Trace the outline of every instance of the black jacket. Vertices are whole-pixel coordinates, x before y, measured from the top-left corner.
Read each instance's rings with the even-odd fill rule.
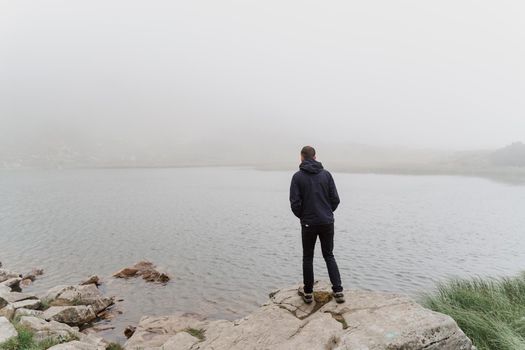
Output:
[[[310,225],[329,224],[334,222],[333,210],[335,211],[340,201],[332,175],[324,169],[321,163],[313,159],[304,161],[299,165],[300,170],[293,175],[290,188],[290,202],[292,211],[301,221],[301,225]]]

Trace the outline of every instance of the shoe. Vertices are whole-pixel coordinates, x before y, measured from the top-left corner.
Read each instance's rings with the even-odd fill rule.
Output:
[[[305,293],[304,291],[304,287],[300,287],[298,290],[298,294],[301,296],[302,296],[303,301],[308,304],[312,303],[313,299],[313,293]]]
[[[345,301],[343,292],[334,292],[333,295],[334,298],[337,303],[344,303]]]

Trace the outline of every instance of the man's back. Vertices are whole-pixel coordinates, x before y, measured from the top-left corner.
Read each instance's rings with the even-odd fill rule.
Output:
[[[293,175],[290,190],[290,200],[292,211],[297,217],[301,219],[301,224],[306,225],[315,225],[330,224],[334,222],[333,212],[337,207],[340,202],[335,184],[332,176],[328,171],[324,169],[321,163],[313,159],[307,159],[301,162],[299,171]]]

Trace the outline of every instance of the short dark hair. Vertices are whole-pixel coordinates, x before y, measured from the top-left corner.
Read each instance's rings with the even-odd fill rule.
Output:
[[[304,146],[301,151],[301,155],[302,155],[304,159],[312,159],[315,157],[316,153],[315,149],[313,147],[309,146]]]

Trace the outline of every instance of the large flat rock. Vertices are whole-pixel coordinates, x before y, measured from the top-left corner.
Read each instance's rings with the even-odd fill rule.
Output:
[[[0,344],[18,335],[18,333],[15,328],[9,321],[8,319],[4,317],[0,317]]]
[[[347,303],[338,304],[332,299],[330,285],[325,282],[315,282],[315,301],[309,305],[304,304],[297,292],[298,285],[271,292],[269,301],[254,312],[243,318],[232,322],[223,320],[213,321],[189,321],[179,316],[172,316],[164,318],[144,318],[137,328],[138,332],[125,344],[128,350],[165,348],[185,350],[291,350],[296,349],[325,350],[470,350],[474,347],[452,318],[424,308],[408,297],[395,294],[352,290],[345,292]],[[185,327],[197,329],[205,336],[203,340],[182,335]]]

